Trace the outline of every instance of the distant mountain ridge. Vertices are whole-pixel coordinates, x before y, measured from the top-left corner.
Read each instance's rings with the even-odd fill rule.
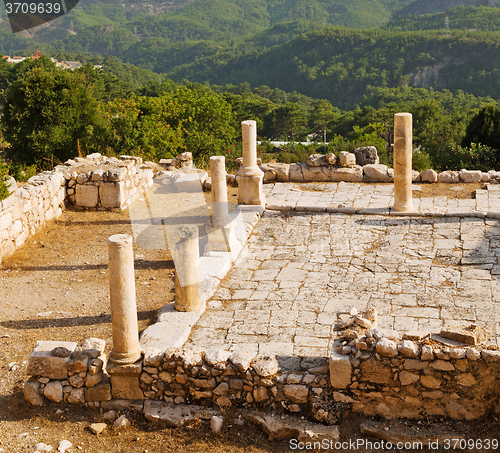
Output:
[[[419,15],[440,13],[440,12],[444,13],[449,9],[461,6],[469,7],[470,6],[481,7],[479,6],[500,7],[500,0],[418,0],[394,13],[394,17],[398,17],[412,15],[414,16]]]

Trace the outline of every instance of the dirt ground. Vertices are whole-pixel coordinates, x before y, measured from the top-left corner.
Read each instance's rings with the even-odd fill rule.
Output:
[[[59,441],[66,439],[74,445],[70,451],[97,452],[188,452],[239,453],[292,451],[287,443],[269,442],[261,432],[251,426],[230,426],[232,413],[226,413],[227,423],[221,434],[213,434],[206,424],[199,423],[183,429],[161,429],[148,423],[139,414],[129,413],[133,421],[132,427],[119,431],[110,427],[97,437],[88,430],[89,423],[104,421],[102,410],[63,406],[52,403],[40,408],[31,406],[23,400],[22,387],[27,378],[25,373],[27,358],[37,340],[81,341],[90,337],[106,339],[108,351],[111,345],[111,326],[108,287],[106,239],[111,235],[121,233],[132,234],[127,212],[84,212],[66,211],[61,218],[33,237],[0,267],[0,453],[34,451],[33,446],[39,442],[52,445],[56,452]],[[143,250],[134,249],[138,315],[140,332],[155,320],[157,310],[173,300],[173,262],[168,251]],[[450,423],[435,419],[427,419],[426,424],[435,430],[443,429],[470,438],[500,437],[498,421],[493,416],[486,420],[470,423]],[[482,185],[464,185],[461,191],[450,190],[454,185],[424,185],[414,196],[438,196],[472,198],[474,191]],[[342,439],[347,440],[361,437],[359,430],[360,418],[349,413],[340,425]],[[235,201],[235,189],[229,188],[229,200]],[[420,427],[416,422],[408,422],[410,426]],[[367,452],[376,450],[362,449]]]

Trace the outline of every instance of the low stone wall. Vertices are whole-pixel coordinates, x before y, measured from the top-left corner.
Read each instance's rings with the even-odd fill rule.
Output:
[[[66,181],[62,173],[55,171],[45,171],[29,179],[28,183],[14,190],[10,196],[0,202],[0,261],[5,257],[13,253],[17,247],[21,246],[29,236],[33,234],[47,222],[60,216],[64,207],[64,202],[66,195]]]
[[[140,367],[140,373],[126,383],[135,399],[142,394],[145,401],[157,401],[156,405],[149,404],[149,410],[160,414],[164,405],[193,404],[271,409],[303,414],[309,418],[329,425],[335,424],[346,410],[389,418],[420,418],[437,415],[457,419],[477,419],[494,410],[499,403],[500,383],[497,377],[500,370],[500,352],[494,347],[459,344],[447,347],[426,333],[407,333],[401,338],[397,332],[377,330],[371,314],[350,317],[337,324],[338,335],[329,358],[256,356],[248,351],[173,349],[151,352],[133,367]],[[28,372],[32,378],[25,384],[25,397],[31,404],[42,405],[47,400],[98,407],[101,402],[122,398],[124,382],[120,381],[120,392],[114,392],[113,383],[106,371],[106,360],[102,355],[103,341],[88,340],[78,349],[74,343],[39,342],[29,359]]]
[[[281,182],[341,182],[388,183],[394,181],[394,170],[378,163],[378,157],[375,152],[372,163],[366,163],[367,159],[358,154],[341,152],[338,158],[331,153],[326,155],[316,154],[309,156],[306,163],[294,163],[290,164],[278,163],[260,164],[260,168],[264,173],[264,183]],[[421,172],[413,171],[413,182],[418,183],[422,182],[433,183],[439,182],[444,183],[465,183],[496,182],[500,181],[500,172],[495,171],[483,172],[476,170],[445,171],[438,173],[431,169]]]
[[[106,157],[96,153],[83,158],[76,158],[56,167],[55,170],[61,172],[66,180],[68,203],[76,208],[111,210],[109,209],[124,209],[134,200],[138,192],[146,189],[153,185],[154,169],[155,164],[151,162],[142,164],[142,158],[129,156],[121,156],[120,159],[112,157]]]

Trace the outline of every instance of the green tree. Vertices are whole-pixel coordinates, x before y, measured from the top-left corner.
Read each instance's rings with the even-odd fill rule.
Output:
[[[323,133],[323,142],[326,143],[326,135],[330,130],[329,125],[339,114],[338,109],[333,107],[329,101],[322,99],[315,105],[311,113],[311,120],[313,125],[314,131],[321,132]]]
[[[299,104],[291,102],[275,108],[267,115],[265,129],[269,138],[276,138],[282,137],[294,141],[299,135],[303,134],[306,121],[306,113],[300,108]]]
[[[479,111],[471,120],[467,126],[462,143],[462,147],[469,147],[472,143],[481,144],[496,150],[500,158],[500,109],[492,105],[488,105]]]
[[[78,146],[84,148],[100,122],[96,101],[85,85],[83,75],[58,69],[48,61],[30,67],[13,82],[6,91],[6,99],[1,120],[2,129],[6,142],[10,145],[6,149],[7,157],[13,161],[29,165],[35,164],[40,168],[52,168],[55,162],[64,161],[78,154]]]

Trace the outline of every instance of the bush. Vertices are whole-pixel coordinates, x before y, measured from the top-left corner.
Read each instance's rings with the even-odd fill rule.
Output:
[[[7,198],[10,194],[6,185],[4,181],[9,175],[8,170],[8,166],[0,162],[0,200]]]
[[[421,172],[432,168],[431,160],[429,154],[425,151],[421,149],[414,149],[412,156],[412,169]]]

